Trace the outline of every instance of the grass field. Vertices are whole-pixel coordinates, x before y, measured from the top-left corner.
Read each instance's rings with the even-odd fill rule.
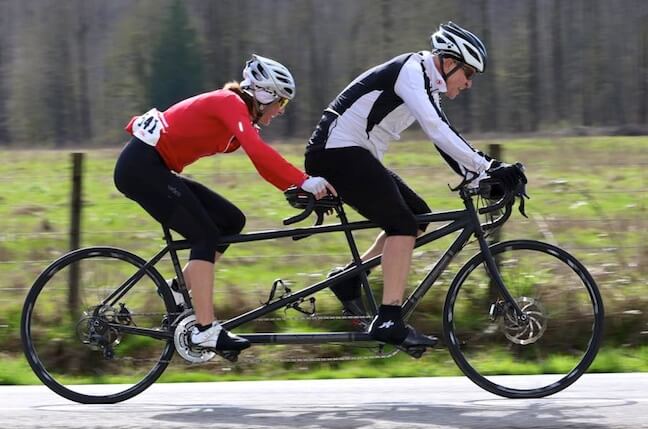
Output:
[[[593,365],[603,370],[647,370],[646,347],[648,343],[648,172],[648,138],[592,137],[584,138],[506,140],[501,142],[505,161],[522,161],[527,167],[531,199],[527,203],[528,220],[516,213],[502,231],[502,239],[531,238],[555,243],[575,254],[592,271],[602,291],[606,307],[606,349]],[[69,153],[49,151],[1,151],[5,169],[0,181],[0,345],[2,365],[11,376],[0,374],[0,382],[34,382],[20,355],[18,328],[19,316],[26,291],[41,270],[68,249],[70,175],[71,165]],[[219,316],[226,317],[243,308],[253,308],[266,299],[274,278],[290,279],[295,290],[323,278],[330,268],[349,261],[342,234],[296,241],[286,240],[232,246],[218,267],[215,288],[215,305]],[[112,185],[112,168],[119,149],[87,151],[85,160],[82,246],[107,245],[125,248],[146,258],[162,246],[160,227],[134,203],[124,198]],[[184,171],[237,204],[248,216],[245,232],[280,228],[282,219],[296,213],[284,202],[282,194],[260,178],[243,152],[204,159]],[[385,161],[437,211],[461,208],[461,201],[446,186],[459,182],[428,141],[395,143]],[[322,377],[334,374],[371,375],[375,372],[396,375],[418,374],[417,365],[400,356],[396,359],[328,364],[275,364],[277,377],[304,376]],[[445,291],[460,262],[476,252],[474,246],[467,249],[422,304],[422,313],[414,321],[440,334],[440,314]],[[416,253],[410,284],[417,284],[449,242],[449,238]],[[457,372],[445,351],[431,354],[429,363],[442,374]],[[277,148],[297,165],[302,165],[302,145],[282,145]],[[338,305],[327,291],[317,301],[319,311],[336,315]],[[357,233],[361,247],[371,244],[375,231]],[[256,377],[255,372],[230,368],[228,377]],[[165,376],[172,380],[192,378],[180,369]],[[285,347],[274,355],[288,356],[301,353],[298,348]],[[162,275],[171,276],[171,263],[162,264]],[[339,355],[337,348],[318,352],[322,355]],[[488,141],[477,141],[476,145],[487,152]],[[265,368],[264,374],[273,374],[272,367]]]

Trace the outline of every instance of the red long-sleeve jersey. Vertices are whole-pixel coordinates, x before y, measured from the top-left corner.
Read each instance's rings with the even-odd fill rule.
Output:
[[[235,93],[228,90],[217,90],[198,95],[175,104],[162,113],[165,121],[165,127],[155,147],[168,167],[172,170],[179,173],[188,165],[203,157],[219,153],[228,153],[242,147],[261,176],[280,190],[284,190],[292,185],[300,186],[308,176],[283,158],[278,152],[263,141],[250,119],[246,103]],[[134,121],[138,117],[133,117],[125,128],[131,135]]]

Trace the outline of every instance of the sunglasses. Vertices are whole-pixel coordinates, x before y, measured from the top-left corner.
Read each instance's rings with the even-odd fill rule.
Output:
[[[473,68],[465,64],[461,64],[461,67],[464,73],[467,80],[471,80],[474,76],[476,72],[477,71]]]
[[[286,107],[290,100],[286,98],[281,97],[278,101],[279,105],[279,107],[283,109],[284,108]]]

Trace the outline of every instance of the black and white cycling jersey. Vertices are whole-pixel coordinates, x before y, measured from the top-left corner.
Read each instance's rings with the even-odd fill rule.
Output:
[[[464,177],[470,178],[483,172],[490,166],[491,158],[472,148],[450,124],[440,106],[439,94],[446,91],[446,85],[433,60],[434,56],[428,50],[415,53],[407,53],[396,57],[385,63],[369,69],[350,83],[327,108],[309,141],[307,152],[327,149],[358,146],[366,149],[381,162],[391,140],[399,140],[401,132],[407,128],[416,120],[454,171]]]

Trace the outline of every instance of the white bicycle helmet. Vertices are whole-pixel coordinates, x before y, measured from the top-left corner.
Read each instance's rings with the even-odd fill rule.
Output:
[[[440,25],[438,31],[431,35],[432,52],[455,59],[474,68],[477,72],[482,73],[485,71],[487,60],[487,53],[484,45],[476,35],[451,22]]]
[[[247,61],[243,72],[243,80],[240,84],[242,90],[254,97],[260,104],[269,104],[281,97],[290,100],[294,99],[295,89],[295,83],[293,77],[287,68],[283,65],[271,59],[257,55],[253,55],[251,59]]]

